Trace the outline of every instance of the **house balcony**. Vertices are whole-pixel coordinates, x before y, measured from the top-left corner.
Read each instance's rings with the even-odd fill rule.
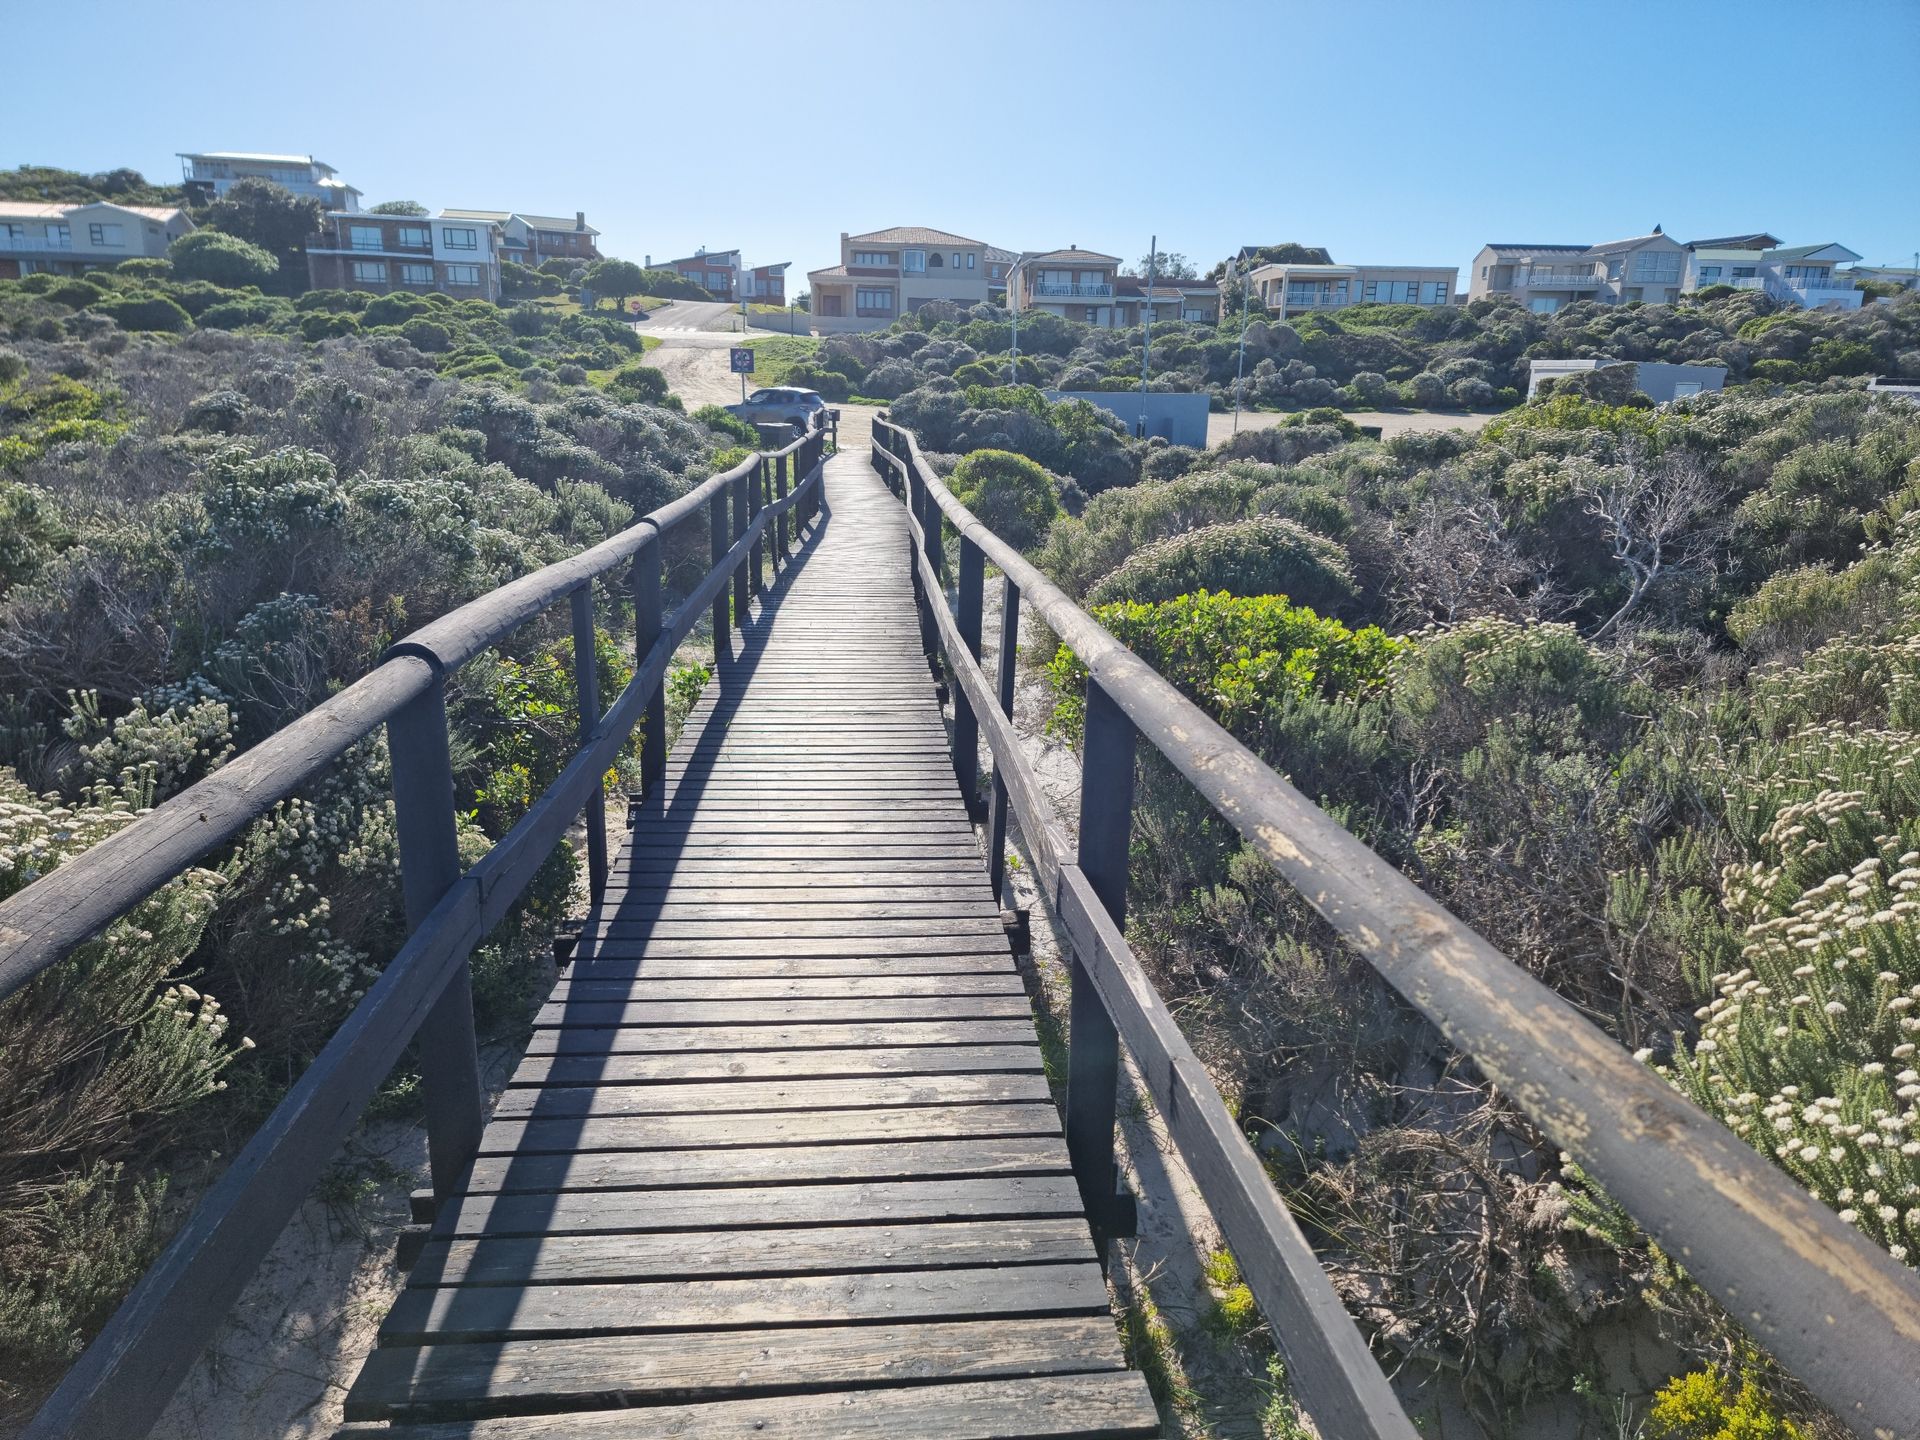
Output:
[[[71,239],[58,240],[41,237],[28,237],[8,238],[0,237],[0,252],[35,254],[45,253],[72,254],[74,249]]]
[[[1035,282],[1032,287],[1032,293],[1035,298],[1058,299],[1110,299],[1115,292],[1112,283],[1096,284],[1052,282]]]
[[[1341,290],[1329,293],[1314,292],[1306,293],[1288,292],[1282,300],[1267,302],[1271,304],[1280,304],[1288,311],[1315,309],[1332,309],[1343,308],[1355,303],[1355,295],[1347,290]]]
[[[1547,270],[1530,270],[1516,273],[1512,288],[1520,288],[1573,291],[1597,289],[1602,282],[1600,276],[1593,272],[1555,272]]]

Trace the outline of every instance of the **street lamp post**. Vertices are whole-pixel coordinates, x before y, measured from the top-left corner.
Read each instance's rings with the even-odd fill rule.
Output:
[[[1248,247],[1242,246],[1236,257],[1236,267],[1239,272],[1243,296],[1242,327],[1239,338],[1235,393],[1235,402],[1232,434],[1237,435],[1244,387],[1244,358],[1250,299],[1250,284],[1247,278],[1248,272],[1245,262]]]

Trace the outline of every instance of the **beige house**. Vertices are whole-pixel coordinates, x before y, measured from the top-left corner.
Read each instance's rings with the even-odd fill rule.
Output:
[[[1119,274],[1120,258],[1071,246],[1065,249],[1021,255],[1009,269],[1008,305],[1017,312],[1041,311],[1104,328],[1131,328],[1145,320],[1214,323],[1218,315],[1218,288],[1216,282],[1156,279],[1150,287],[1144,277]]]
[[[1648,235],[1595,245],[1490,242],[1475,258],[1469,286],[1470,300],[1505,295],[1537,312],[1549,313],[1575,301],[1671,303],[1679,296],[1686,279],[1688,250],[1657,227]]]
[[[1338,309],[1355,304],[1382,303],[1436,306],[1451,305],[1458,276],[1458,267],[1273,263],[1256,268],[1247,276],[1255,297],[1277,316]]]
[[[33,273],[77,274],[84,270],[114,265],[129,258],[164,258],[172,241],[196,228],[182,208],[126,206],[108,202],[64,204],[0,201],[0,278],[14,278]]]
[[[989,299],[989,246],[977,240],[926,227],[900,226],[859,234],[840,234],[841,264],[808,273],[813,315],[828,320],[859,319],[878,327],[928,303],[945,300],[967,307]]]

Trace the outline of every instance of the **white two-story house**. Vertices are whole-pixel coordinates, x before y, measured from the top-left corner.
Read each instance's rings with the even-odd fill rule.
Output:
[[[446,213],[428,218],[347,211],[324,215],[321,233],[306,246],[310,286],[315,289],[365,290],[380,293],[439,290],[456,298],[500,299],[500,225]]]
[[[71,274],[114,265],[126,259],[164,257],[172,241],[196,228],[179,207],[128,206],[109,202],[66,204],[0,201],[0,278],[14,278],[33,273]]]
[[[1837,272],[1835,266],[1857,262],[1861,256],[1837,243],[1782,247],[1775,236],[1762,232],[1746,235],[1697,240],[1689,245],[1686,290],[1692,292],[1722,285],[1763,291],[1778,300],[1808,308],[1857,309],[1862,299],[1854,275]]]
[[[244,179],[262,179],[281,186],[296,195],[318,200],[326,211],[359,211],[363,192],[339,179],[335,168],[310,156],[247,152],[181,152],[185,184],[205,201],[223,197],[233,185]]]

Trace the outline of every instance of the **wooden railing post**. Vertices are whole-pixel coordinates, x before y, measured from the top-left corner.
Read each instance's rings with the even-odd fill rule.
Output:
[[[999,705],[1003,715],[1011,719],[1013,711],[1016,655],[1019,629],[1020,591],[1011,576],[1003,581],[997,684]],[[997,759],[993,768],[993,783],[989,821],[989,860],[990,882],[996,902],[1005,908],[1005,853],[1009,795],[1001,765]]]
[[[601,718],[597,666],[597,640],[593,601],[593,587],[590,579],[574,590],[570,598],[579,741],[583,748]],[[608,870],[604,782],[597,784],[588,799],[584,814],[588,852],[590,901],[597,908],[605,893]]]
[[[930,607],[935,598],[927,593],[918,562],[925,551],[923,485],[916,471],[910,466],[905,466],[903,474],[905,495],[910,512],[921,525],[922,535],[917,541],[909,529],[907,539],[907,558],[919,623],[921,646],[937,674],[937,662],[933,659],[936,648],[936,631]]]
[[[731,542],[738,542],[747,532],[749,517],[749,495],[752,472],[736,477],[732,483],[732,519]],[[750,614],[751,587],[750,574],[750,557],[743,557],[735,569],[733,582],[734,598],[734,625],[744,628]]]
[[[960,538],[957,626],[963,644],[974,663],[980,658],[984,580],[984,554],[976,543],[964,536]],[[956,776],[969,817],[978,820],[983,813],[979,795],[978,722],[963,685],[952,686],[954,713],[954,760]],[[965,663],[964,659],[956,659],[955,666]]]
[[[1086,967],[1086,959],[1076,953],[1071,964],[1070,1027],[1065,1131],[1072,1166],[1104,1264],[1109,1240],[1134,1234],[1133,1199],[1117,1191],[1114,1152],[1118,1070],[1117,1030]],[[1133,796],[1136,730],[1127,716],[1091,677],[1086,687],[1078,853],[1078,864],[1116,925],[1124,925]]]
[[[765,508],[769,461],[763,457],[757,461],[747,477],[748,519],[752,520]],[[756,595],[764,594],[765,578],[763,571],[766,543],[763,535],[752,544],[748,575],[750,593]]]
[[[791,560],[789,549],[789,512],[783,508],[776,516],[774,522],[775,542],[773,552],[776,577],[781,566],[789,564]],[[775,459],[775,499],[782,502],[788,497],[789,455],[782,454]],[[795,451],[795,456],[801,455],[802,451]]]
[[[449,749],[444,677],[437,676],[431,687],[392,716],[388,730],[404,907],[409,930],[417,929],[461,876]],[[478,1147],[484,1120],[472,1001],[470,962],[462,960],[415,1034],[426,1114],[432,1188],[437,1199],[454,1194]]]
[[[663,632],[662,570],[663,540],[657,532],[636,550],[631,579],[635,614],[635,665],[643,664]],[[645,708],[641,763],[642,797],[655,798],[664,779],[666,762],[665,679],[652,693]]]
[[[715,568],[720,565],[729,547],[730,529],[728,515],[729,498],[726,486],[718,486],[709,503],[710,539],[710,565]],[[723,587],[715,596],[712,611],[713,640],[716,667],[732,658],[732,649],[729,629],[730,599],[728,590]]]

